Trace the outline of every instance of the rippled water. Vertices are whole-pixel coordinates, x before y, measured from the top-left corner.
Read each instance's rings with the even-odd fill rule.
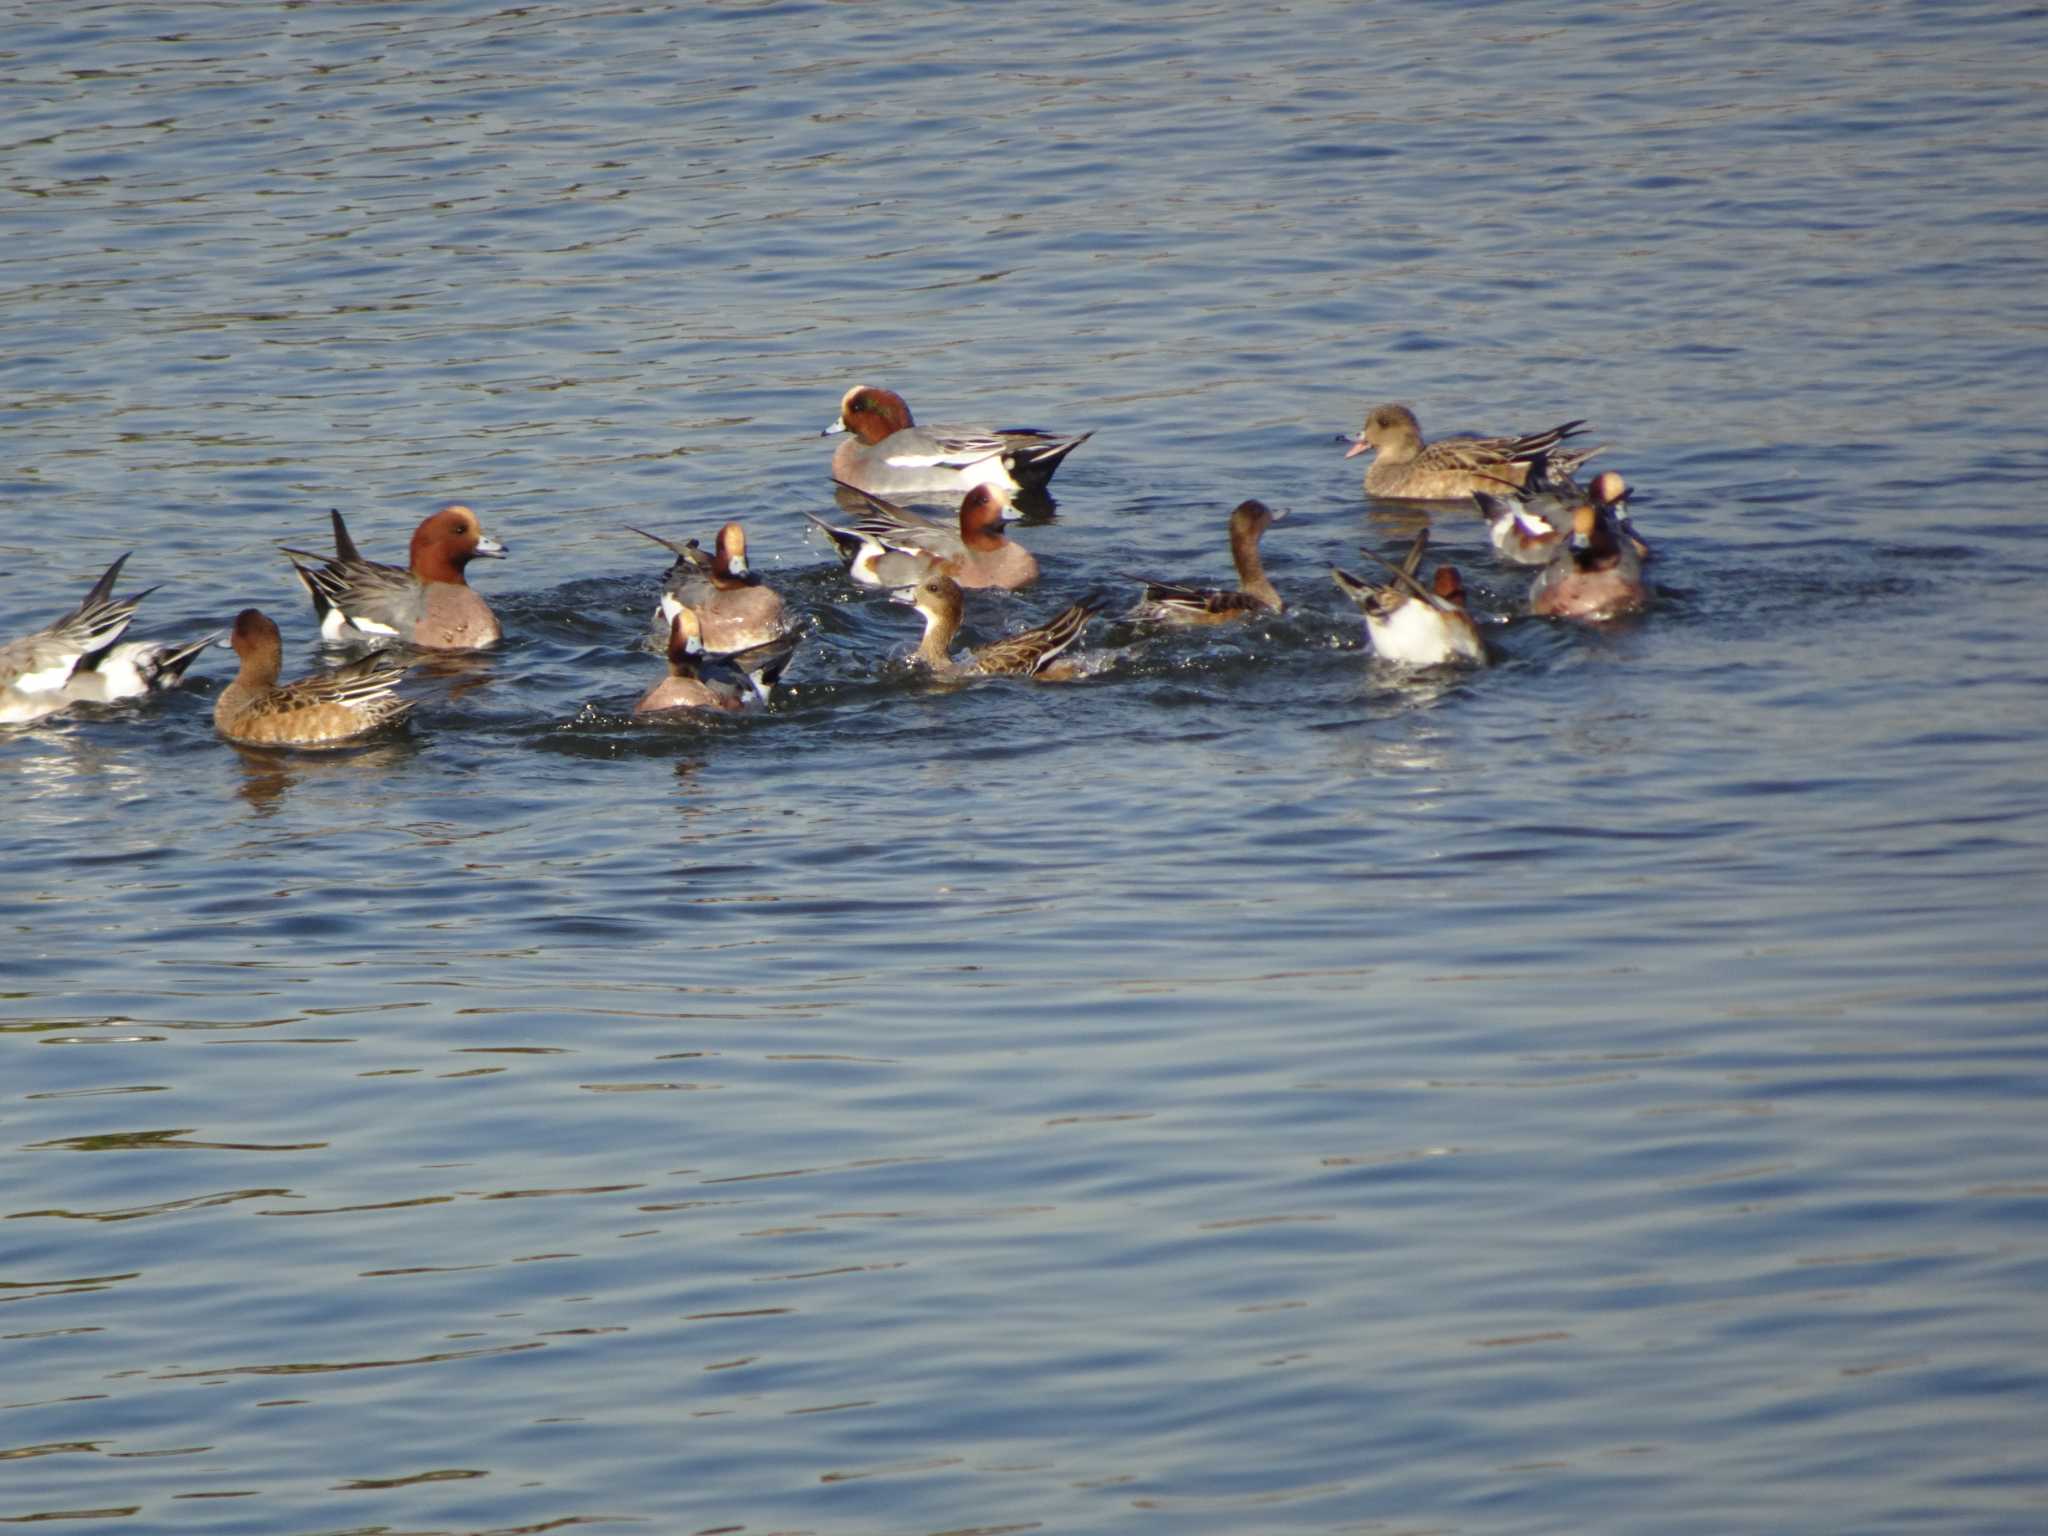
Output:
[[[420,667],[409,735],[337,755],[238,752],[210,730],[224,656],[173,698],[0,733],[0,1522],[146,1531],[1296,1531],[2039,1531],[2048,1520],[2044,983],[2039,373],[2048,357],[2038,16],[2016,7],[1145,7],[29,5],[1,5],[0,635],[45,623],[126,548],[146,634],[195,635],[258,602],[313,666],[312,621],[275,543],[319,540],[331,505],[386,559],[438,501],[470,501],[514,554],[475,573],[510,632],[499,652]],[[1224,577],[1223,515],[1247,494],[1290,509],[1265,546],[1290,611],[1245,631],[1185,638],[1098,624],[1084,684],[932,686],[903,667],[915,619],[847,588],[800,514],[830,508],[822,427],[854,381],[895,384],[925,414],[1096,429],[1056,480],[1057,516],[1021,530],[1048,578],[970,611],[978,636],[1037,619],[1121,574]],[[1655,612],[1602,633],[1503,621],[1485,673],[1418,680],[1378,669],[1326,567],[1402,546],[1416,517],[1365,502],[1340,440],[1376,400],[1408,400],[1437,433],[1591,418],[1660,547]],[[704,537],[729,516],[812,630],[782,704],[739,724],[635,723],[662,560],[626,523]],[[1504,620],[1527,579],[1493,562],[1476,522],[1440,514],[1435,538]]]

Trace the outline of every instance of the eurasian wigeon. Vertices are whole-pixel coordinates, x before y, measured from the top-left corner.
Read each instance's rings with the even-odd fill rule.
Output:
[[[1368,550],[1395,577],[1391,584],[1376,587],[1340,568],[1332,567],[1332,578],[1364,615],[1367,632],[1376,654],[1386,661],[1416,667],[1464,664],[1485,665],[1488,657],[1477,626],[1465,609],[1463,583],[1454,565],[1441,565],[1426,586],[1417,574],[1428,540],[1428,530],[1420,530],[1399,566]]]
[[[422,649],[465,650],[488,648],[502,637],[500,624],[483,598],[467,584],[465,570],[473,556],[502,558],[508,548],[484,533],[476,513],[464,505],[449,504],[422,521],[412,535],[408,569],[365,560],[350,537],[338,510],[330,512],[337,552],[330,558],[287,547],[294,569],[315,605],[323,638],[329,642],[396,641]]]
[[[1176,624],[1210,624],[1284,611],[1284,601],[1265,573],[1259,551],[1260,539],[1272,522],[1286,515],[1285,511],[1275,512],[1258,500],[1246,500],[1233,509],[1229,518],[1230,544],[1239,580],[1238,590],[1210,589],[1133,577],[1144,583],[1144,592],[1130,617]]]
[[[843,487],[862,500],[867,511],[859,520],[837,526],[807,512],[806,516],[828,535],[846,563],[848,574],[857,584],[893,588],[912,583],[915,563],[934,562],[965,589],[1018,589],[1036,580],[1040,570],[1030,551],[1002,534],[1010,496],[998,487],[986,484],[973,487],[961,501],[956,524],[940,523],[851,485]],[[887,559],[891,553],[911,557],[911,562]]]
[[[949,575],[935,569],[927,571],[915,585],[892,591],[891,600],[916,607],[926,625],[915,659],[941,674],[1023,675],[1048,680],[1069,680],[1077,674],[1075,667],[1058,659],[1080,639],[1089,622],[1102,611],[1101,604],[1092,597],[1071,605],[1045,624],[1006,637],[971,651],[963,664],[952,657],[951,647],[960,625],[964,604],[963,590]]]
[[[1610,511],[1585,501],[1574,511],[1571,536],[1531,584],[1530,609],[1535,614],[1598,622],[1636,612],[1650,605],[1652,594],[1642,576],[1641,559]]]
[[[832,473],[836,480],[880,496],[961,495],[987,482],[1005,491],[1042,491],[1066,455],[1093,434],[1061,435],[1036,429],[969,426],[917,426],[902,395],[885,388],[862,384],[845,392],[837,420],[825,429],[825,435],[844,432],[850,436],[834,450]]]
[[[74,701],[66,691],[78,668],[90,655],[112,645],[131,622],[137,605],[147,592],[119,601],[112,600],[112,588],[128,557],[125,553],[106,569],[75,608],[40,631],[0,644],[0,724],[24,723],[61,710]]]
[[[1364,475],[1365,494],[1385,499],[1462,500],[1475,491],[1521,487],[1529,477],[1532,459],[1554,451],[1563,440],[1578,433],[1585,423],[1576,419],[1543,432],[1517,437],[1453,437],[1425,444],[1415,412],[1401,404],[1382,404],[1371,409],[1345,457],[1371,452],[1375,454]],[[1566,474],[1590,454],[1565,454],[1553,458],[1553,467]]]
[[[405,718],[414,704],[392,693],[407,668],[374,656],[280,686],[281,647],[278,626],[260,611],[250,607],[237,615],[229,641],[241,661],[238,674],[216,699],[214,719],[218,733],[232,742],[261,746],[318,747],[340,745]]]
[[[633,708],[635,715],[680,709],[739,711],[746,702],[739,689],[701,675],[705,652],[698,612],[687,605],[678,605],[671,620],[667,651],[668,674],[654,685]]]
[[[1538,565],[1547,564],[1567,536],[1566,525],[1554,519],[1558,512],[1547,497],[1538,502],[1476,490],[1471,495],[1482,517],[1487,521],[1491,545],[1502,558],[1517,565]]]
[[[694,609],[704,650],[717,653],[736,652],[778,641],[793,627],[782,598],[749,567],[744,528],[733,520],[720,527],[709,555],[694,540],[681,544],[638,528],[630,529],[670,550],[677,557],[665,576],[655,616],[665,630],[671,629],[680,608]]]
[[[1653,558],[1653,551],[1634,526],[1627,503],[1631,491],[1621,475],[1613,471],[1606,471],[1595,477],[1587,495],[1596,508],[1611,515],[1620,536],[1631,546],[1639,560],[1647,561]]]
[[[1648,546],[1630,529],[1625,508],[1628,487],[1620,474],[1609,470],[1595,477],[1590,488],[1582,490],[1567,475],[1532,494],[1510,496],[1474,491],[1473,500],[1488,524],[1491,544],[1502,557],[1515,564],[1546,565],[1568,538],[1572,515],[1580,503],[1590,500],[1597,508],[1612,511],[1622,532],[1633,542],[1639,557],[1648,558]]]

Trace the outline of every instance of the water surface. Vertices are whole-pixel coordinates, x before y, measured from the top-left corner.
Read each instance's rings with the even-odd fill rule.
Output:
[[[510,632],[500,651],[420,667],[409,734],[335,755],[237,751],[210,730],[223,655],[180,695],[0,734],[1,1519],[76,1530],[395,1531],[2038,1531],[2048,1499],[2044,1076],[2038,379],[2046,351],[2038,18],[2000,6],[1284,8],[211,6],[0,9],[6,244],[0,246],[0,634],[43,624],[127,548],[145,634],[198,635],[254,602],[285,624],[290,668],[318,665],[310,613],[275,545],[320,540],[330,505],[385,559],[436,503],[468,501],[514,554],[474,572]],[[1247,494],[1289,510],[1265,544],[1289,611],[1235,632],[1181,638],[1098,624],[1083,684],[934,686],[903,666],[916,621],[846,586],[800,514],[831,508],[821,428],[852,382],[898,386],[925,415],[1095,429],[1026,539],[1046,580],[971,610],[977,638],[1036,620],[1121,574],[1224,578],[1223,516]],[[1365,502],[1340,440],[1378,400],[1409,401],[1437,433],[1591,419],[1660,548],[1654,613],[1600,632],[1515,618],[1525,584],[1453,510],[1434,531],[1497,624],[1490,670],[1421,678],[1378,667],[1326,568],[1405,545],[1415,514]],[[783,702],[738,724],[636,723],[661,560],[625,523],[707,538],[728,516],[812,630]]]

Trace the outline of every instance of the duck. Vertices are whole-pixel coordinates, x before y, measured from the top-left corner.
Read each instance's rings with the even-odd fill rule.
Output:
[[[678,610],[687,606],[695,611],[703,647],[710,652],[734,652],[774,643],[793,627],[782,598],[748,564],[744,525],[730,520],[719,529],[709,556],[694,540],[682,544],[637,528],[629,529],[671,551],[676,558],[665,577],[655,616],[665,630],[671,629]]]
[[[1629,489],[1621,474],[1607,470],[1594,478],[1589,488],[1582,490],[1567,476],[1531,494],[1511,497],[1476,490],[1472,500],[1488,523],[1491,543],[1500,556],[1514,564],[1537,565],[1547,564],[1568,537],[1573,514],[1580,502],[1591,501],[1596,507],[1610,510],[1642,559],[1649,557],[1649,547],[1628,524],[1625,504]]]
[[[78,669],[90,657],[112,646],[132,621],[137,606],[149,591],[116,602],[111,591],[132,551],[115,559],[72,610],[39,631],[0,644],[0,724],[26,723],[60,711],[76,701],[66,694]]]
[[[1641,611],[1650,605],[1652,594],[1642,575],[1642,561],[1610,510],[1599,507],[1589,500],[1574,510],[1571,536],[1533,580],[1529,597],[1530,611],[1536,615],[1597,622]]]
[[[996,429],[978,426],[917,426],[903,397],[891,389],[858,384],[843,395],[838,416],[822,435],[849,434],[834,450],[831,475],[839,481],[878,496],[963,495],[984,482],[1009,492],[1043,492],[1064,458],[1094,433],[1060,434],[1029,428]]]
[[[677,606],[671,619],[667,650],[668,674],[647,691],[633,708],[636,715],[683,709],[737,712],[745,707],[745,696],[737,687],[703,675],[706,652],[699,613],[684,603]]]
[[[1612,516],[1619,534],[1633,549],[1638,559],[1647,562],[1654,557],[1652,547],[1642,537],[1632,521],[1627,503],[1631,490],[1619,472],[1607,471],[1595,477],[1589,489],[1589,496],[1594,505]]]
[[[1476,490],[1471,495],[1482,517],[1487,521],[1491,545],[1502,558],[1516,565],[1546,565],[1567,537],[1567,521],[1554,521],[1557,510],[1548,497],[1539,503]]]
[[[1425,443],[1416,414],[1406,405],[1384,404],[1373,407],[1344,457],[1374,453],[1363,480],[1365,495],[1385,499],[1418,500],[1460,500],[1479,490],[1498,492],[1503,483],[1511,489],[1520,488],[1528,479],[1534,459],[1548,454],[1551,472],[1569,474],[1599,449],[1557,453],[1558,444],[1582,431],[1584,420],[1569,421],[1541,432],[1515,437],[1456,437]]]
[[[863,502],[867,515],[852,523],[837,526],[807,512],[806,516],[828,536],[845,562],[849,577],[860,585],[893,588],[912,584],[925,566],[937,564],[964,589],[1018,590],[1038,579],[1039,565],[1027,549],[1002,534],[1010,494],[993,484],[976,485],[960,502],[956,526],[934,521],[886,499],[841,482],[841,487]]]
[[[924,618],[925,630],[914,659],[942,676],[963,674],[1028,676],[1049,681],[1068,681],[1078,676],[1080,670],[1060,657],[1080,640],[1089,622],[1103,610],[1100,601],[1090,596],[1065,608],[1050,621],[972,650],[964,663],[952,658],[951,647],[961,622],[965,596],[959,584],[941,570],[928,569],[915,584],[894,590],[890,600],[915,607]]]
[[[1417,574],[1430,537],[1426,528],[1420,530],[1398,566],[1369,549],[1364,551],[1386,567],[1395,580],[1378,588],[1339,567],[1331,567],[1332,579],[1362,612],[1373,649],[1383,660],[1415,668],[1458,664],[1485,665],[1488,657],[1477,626],[1465,608],[1462,578],[1454,565],[1440,565],[1427,586]]]
[[[244,745],[318,748],[341,745],[405,719],[414,704],[392,692],[407,667],[372,656],[280,686],[281,642],[277,624],[255,607],[244,609],[236,616],[227,642],[241,660],[237,676],[217,696],[213,713],[217,732],[229,741]]]
[[[112,703],[168,692],[179,686],[194,659],[223,638],[225,631],[216,631],[180,645],[160,641],[123,641],[107,645],[83,658],[62,690],[66,703]]]
[[[283,546],[314,605],[323,639],[331,643],[400,643],[427,650],[473,650],[491,647],[502,637],[502,627],[483,597],[467,584],[465,570],[473,557],[504,558],[509,548],[484,532],[477,514],[465,505],[449,503],[422,521],[412,535],[408,568],[368,561],[361,555],[337,509],[330,512],[336,549],[331,558]]]
[[[1259,551],[1260,540],[1271,523],[1286,515],[1253,498],[1240,503],[1229,515],[1230,543],[1240,585],[1236,590],[1208,589],[1132,576],[1144,584],[1143,595],[1131,614],[1132,618],[1174,624],[1215,624],[1258,615],[1282,613],[1286,604],[1265,573]]]

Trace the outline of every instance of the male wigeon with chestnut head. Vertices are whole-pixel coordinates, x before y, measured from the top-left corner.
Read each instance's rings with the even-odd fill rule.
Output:
[[[853,486],[842,486],[865,504],[864,516],[839,526],[806,512],[806,516],[828,535],[846,564],[849,577],[860,585],[892,588],[908,584],[918,567],[933,563],[965,589],[1018,589],[1038,579],[1039,566],[1028,550],[1002,533],[1011,497],[997,486],[984,484],[972,488],[961,501],[956,525],[935,521]],[[886,559],[891,552],[910,557],[910,563]]]
[[[1648,558],[1649,548],[1629,526],[1625,505],[1629,490],[1622,475],[1608,470],[1595,477],[1589,489],[1582,490],[1567,477],[1533,495],[1511,496],[1475,491],[1472,498],[1489,527],[1490,542],[1498,553],[1513,564],[1546,565],[1569,538],[1573,514],[1582,502],[1590,501],[1596,508],[1612,512],[1622,533],[1633,543],[1639,558]]]
[[[1531,584],[1530,611],[1537,615],[1598,622],[1638,612],[1650,605],[1653,593],[1642,577],[1642,562],[1632,541],[1618,525],[1612,511],[1588,500],[1574,510],[1571,536]]]
[[[1652,549],[1636,530],[1627,505],[1630,489],[1620,474],[1613,471],[1606,471],[1595,477],[1589,488],[1588,497],[1597,509],[1610,515],[1621,538],[1630,545],[1639,560],[1648,561],[1653,557]]]
[[[1064,458],[1093,433],[1061,435],[1037,429],[917,425],[904,398],[893,390],[862,384],[845,392],[838,417],[824,432],[849,434],[834,452],[831,471],[836,480],[872,494],[896,498],[926,495],[960,496],[984,483],[1005,491],[1042,491]]]
[[[397,642],[422,649],[465,650],[488,648],[502,637],[500,624],[483,598],[466,583],[466,568],[474,557],[500,558],[509,552],[499,541],[485,534],[477,514],[466,506],[450,503],[421,522],[411,538],[409,565],[404,569],[364,559],[350,537],[339,511],[330,512],[337,552],[330,558],[287,547],[294,570],[314,603],[323,638],[331,642]]]
[[[782,598],[749,565],[744,527],[734,520],[720,527],[709,555],[693,540],[682,544],[638,528],[630,529],[668,549],[676,558],[665,576],[655,615],[665,631],[671,628],[679,608],[694,609],[704,650],[716,653],[735,652],[772,643],[787,634],[793,626]]]
[[[392,693],[406,669],[373,656],[280,686],[281,644],[277,625],[255,608],[238,613],[228,642],[241,660],[237,676],[216,697],[214,719],[218,733],[229,740],[243,745],[315,748],[341,745],[405,718],[413,703]]]
[[[702,675],[705,653],[699,616],[695,610],[686,605],[678,606],[671,621],[667,655],[669,672],[646,693],[633,708],[636,715],[686,709],[731,712],[742,710],[746,698],[737,688]]]

